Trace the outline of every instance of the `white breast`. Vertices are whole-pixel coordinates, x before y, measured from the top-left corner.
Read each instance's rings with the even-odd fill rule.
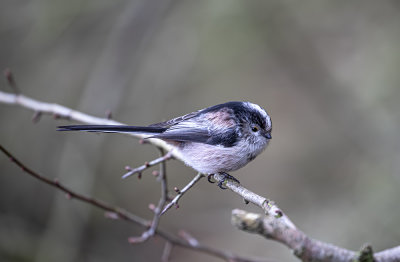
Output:
[[[255,147],[244,142],[231,147],[227,147],[204,144],[200,143],[186,142],[176,149],[186,164],[199,172],[206,174],[213,174],[221,172],[228,172],[236,170],[244,166],[264,150],[267,144],[259,145]]]

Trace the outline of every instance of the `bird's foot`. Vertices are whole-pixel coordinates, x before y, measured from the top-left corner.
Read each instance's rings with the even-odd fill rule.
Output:
[[[237,183],[240,184],[239,180],[238,180],[234,177],[224,172],[218,173],[223,176],[223,179],[218,182],[218,187],[220,187],[222,189],[226,189],[228,188],[223,186],[224,184],[228,179],[232,180]],[[209,174],[207,180],[211,183],[216,183],[210,179],[213,178],[214,174],[211,174],[210,176]]]
[[[210,180],[213,179],[214,174],[209,174],[207,177],[208,182],[211,183],[215,183],[215,181]]]

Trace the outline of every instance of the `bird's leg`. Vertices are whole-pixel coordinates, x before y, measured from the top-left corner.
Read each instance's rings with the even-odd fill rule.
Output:
[[[219,180],[218,186],[222,189],[227,189],[227,188],[223,186],[223,182],[224,183],[229,179],[233,180],[233,181],[238,183],[239,184],[240,184],[239,180],[238,180],[234,177],[224,172],[220,172],[219,175],[220,173],[223,177],[223,178],[220,182]],[[215,181],[210,180],[213,179],[214,175],[215,174],[209,174],[207,177],[208,182],[213,183],[215,183]]]
[[[207,177],[208,182],[211,183],[215,183],[215,181],[210,180],[213,179],[214,174],[209,174]]]
[[[239,180],[238,180],[234,177],[224,172],[219,173],[223,176],[223,179],[219,181],[218,186],[222,189],[227,189],[227,187],[224,187],[223,184],[224,183],[229,179],[232,180],[237,183],[240,184]]]

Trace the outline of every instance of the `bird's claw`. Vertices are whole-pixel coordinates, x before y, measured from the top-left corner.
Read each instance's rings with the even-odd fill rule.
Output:
[[[218,187],[219,187],[224,190],[228,188],[223,186],[223,185],[228,179],[232,180],[237,183],[240,184],[239,180],[238,180],[234,177],[226,173],[222,172],[223,173],[219,173],[223,176],[223,179],[218,182]]]
[[[207,177],[208,182],[211,183],[215,183],[215,181],[210,180],[213,179],[214,174],[209,174]]]

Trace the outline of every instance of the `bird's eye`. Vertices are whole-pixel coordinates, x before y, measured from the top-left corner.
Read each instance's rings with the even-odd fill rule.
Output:
[[[259,128],[257,126],[253,126],[251,130],[254,132],[260,131],[259,130]]]

